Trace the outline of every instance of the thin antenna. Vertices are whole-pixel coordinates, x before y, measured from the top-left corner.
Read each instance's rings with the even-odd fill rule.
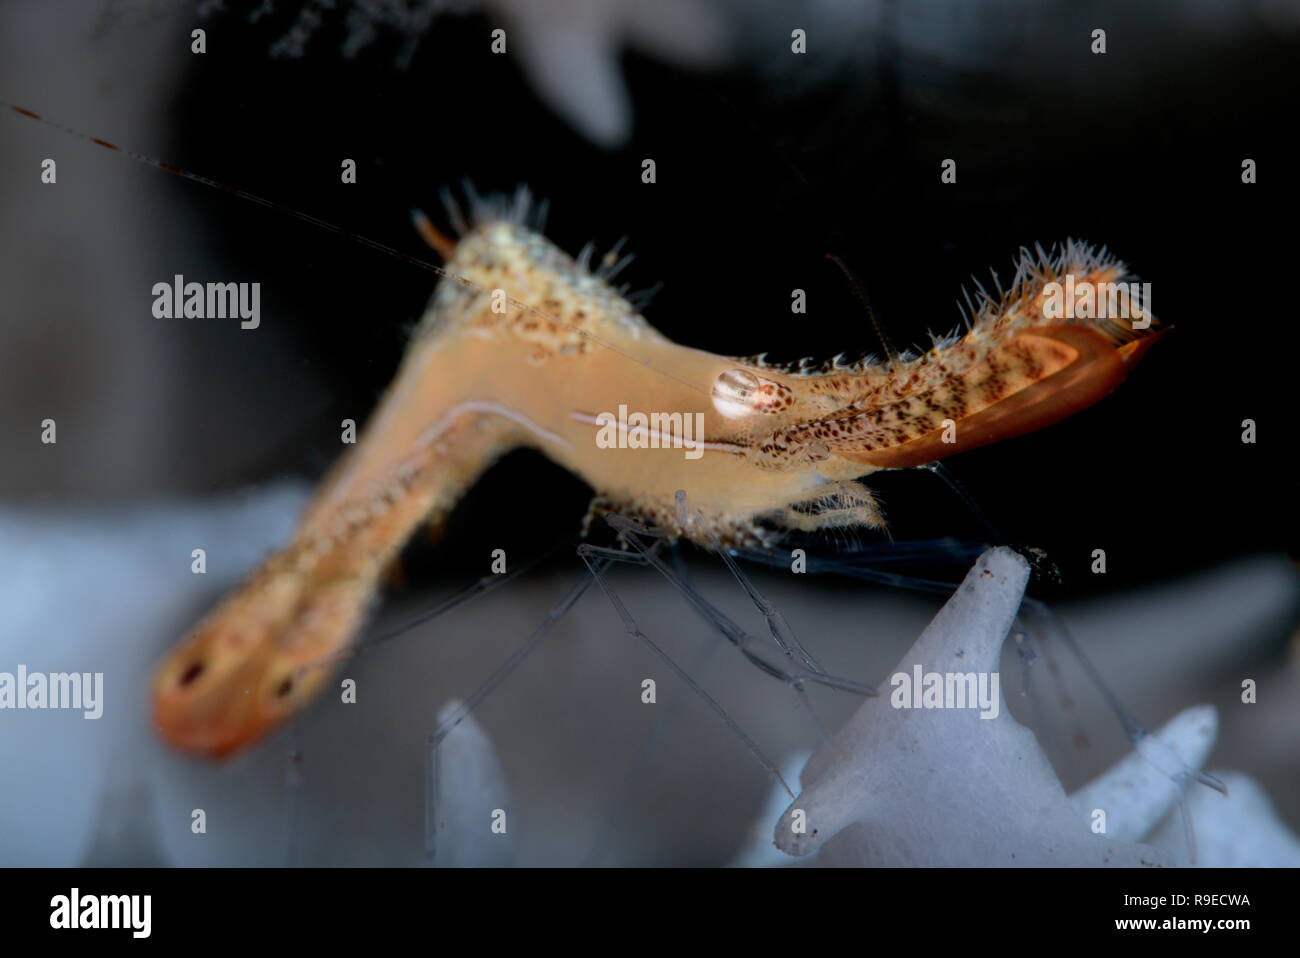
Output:
[[[473,282],[436,265],[373,239],[294,208],[139,152],[128,150],[4,100],[0,100],[0,107],[4,107],[59,131],[129,157],[140,163],[290,216],[360,245],[466,286],[477,286]],[[537,307],[507,296],[507,304],[522,311],[540,315],[562,327],[639,365],[650,369],[695,391],[707,394],[707,388],[679,377],[655,365],[652,361],[623,350],[586,329],[578,327]],[[466,180],[465,188],[473,210],[482,210],[482,202]],[[432,238],[422,230],[422,236],[429,242]],[[416,225],[420,230],[419,217],[415,217]]]
[[[1005,540],[997,528],[966,487],[942,462],[934,461],[918,467],[939,476],[965,503],[985,530],[992,545],[1005,545]]]
[[[96,145],[125,155],[143,164],[274,210],[428,271],[446,277],[451,275],[441,267],[405,253],[365,236],[343,228],[294,208],[139,152],[128,150],[108,141],[92,136],[14,104],[0,100],[0,105],[55,129]]]
[[[825,257],[837,265],[844,275],[856,296],[866,311],[876,333],[888,358],[892,362],[899,358],[899,354],[882,326],[877,319],[868,296],[859,281],[849,268],[836,253],[827,253]]]

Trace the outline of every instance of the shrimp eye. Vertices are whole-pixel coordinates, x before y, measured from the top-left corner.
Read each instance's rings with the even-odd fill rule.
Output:
[[[205,670],[205,663],[201,660],[191,663],[180,676],[178,682],[181,687],[187,686],[194,682]]]
[[[717,377],[712,389],[712,399],[715,409],[724,417],[730,419],[738,419],[746,417],[753,413],[761,397],[760,393],[761,383],[758,377],[744,369],[734,368],[724,372]]]
[[[289,695],[293,688],[293,680],[291,676],[285,676],[276,688],[275,693],[276,698],[284,698]]]

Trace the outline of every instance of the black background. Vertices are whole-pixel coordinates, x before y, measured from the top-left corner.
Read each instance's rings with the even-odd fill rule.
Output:
[[[245,945],[252,938],[274,942],[290,939],[300,945],[353,943],[373,945],[377,937],[398,930],[416,932],[453,924],[470,934],[505,936],[520,928],[530,944],[541,933],[572,944],[609,940],[610,929],[639,926],[648,903],[670,909],[680,901],[706,901],[717,877],[706,870],[675,872],[673,897],[665,896],[655,877],[643,872],[546,871],[546,891],[539,895],[539,874],[524,871],[458,870],[451,874],[419,870],[183,869],[32,870],[8,872],[7,904],[0,909],[17,941],[136,942],[126,930],[50,930],[51,898],[78,886],[81,895],[151,894],[152,941],[191,943],[197,934],[213,944]],[[1203,869],[1193,875],[1097,869],[896,869],[890,873],[889,912],[877,919],[882,926],[932,942],[966,942],[1001,932],[1056,940],[1064,927],[1074,941],[1150,940],[1154,936],[1182,942],[1193,935],[1222,944],[1273,933],[1282,921],[1291,873],[1280,869]],[[779,896],[789,902],[814,901],[826,915],[851,913],[854,902],[882,900],[874,887],[848,884],[831,869],[735,869],[727,877],[740,895]],[[691,932],[693,938],[726,947],[804,943],[812,913],[807,909],[785,918],[765,919],[734,912]],[[1115,930],[1115,919],[1172,919],[1249,920],[1248,930],[1177,931]],[[1125,896],[1174,896],[1247,895],[1250,905],[1144,907],[1124,904]],[[607,920],[595,926],[572,914],[576,897]],[[935,905],[943,910],[944,921],[934,922]]]
[[[1112,397],[1057,427],[947,461],[1009,540],[1046,548],[1071,594],[1138,585],[1213,564],[1232,555],[1293,544],[1290,384],[1295,377],[1292,117],[1295,63],[1281,41],[1199,49],[1173,75],[1140,70],[1148,38],[1112,36],[1110,54],[1071,58],[1042,83],[1022,75],[960,71],[884,45],[830,67],[807,58],[824,82],[800,83],[781,70],[691,74],[629,52],[622,61],[636,110],[633,140],[613,153],[589,144],[539,102],[515,62],[489,52],[490,18],[440,19],[405,72],[394,68],[399,39],[385,36],[350,61],[339,54],[343,26],[327,21],[300,60],[275,60],[266,53],[291,22],[282,14],[251,26],[237,9],[209,23],[209,53],[194,58],[173,102],[174,161],[431,259],[409,227],[408,209],[422,206],[445,224],[437,189],[469,177],[482,193],[526,184],[552,204],[547,234],[570,253],[591,239],[604,248],[626,233],[638,258],[623,277],[635,289],[664,284],[645,314],[674,340],[722,353],[794,359],[880,349],[869,321],[826,253],[835,252],[857,272],[895,343],[918,343],[959,323],[955,302],[970,274],[1010,276],[1018,247],[1074,237],[1109,246],[1153,287],[1154,313],[1174,328]],[[250,473],[213,471],[213,489],[289,474],[319,475],[336,452],[338,419],[370,408],[397,366],[408,325],[418,317],[432,287],[430,275],[286,218],[180,181],[171,188],[204,210],[212,236],[293,293],[301,368],[325,369],[335,390],[320,408],[319,427]],[[419,561],[455,566],[459,542],[489,537],[515,554],[535,553],[574,533],[590,493],[581,483],[533,454],[516,454],[491,473],[457,512],[444,545]],[[982,537],[972,513],[932,475],[907,472],[873,477],[897,538]],[[1136,70],[1145,83],[1121,89],[1105,82],[1107,69]],[[358,159],[358,186],[339,184],[339,157]],[[1093,577],[1087,569],[1093,548],[1107,549],[1109,575]],[[941,185],[938,166],[945,156],[958,160],[958,185]],[[1258,185],[1241,184],[1241,161],[1248,155],[1259,165]],[[790,315],[794,287],[808,291],[808,315]],[[1244,418],[1257,420],[1258,444],[1239,441]],[[639,180],[644,157],[657,163],[657,184]],[[211,361],[239,369],[234,347]]]

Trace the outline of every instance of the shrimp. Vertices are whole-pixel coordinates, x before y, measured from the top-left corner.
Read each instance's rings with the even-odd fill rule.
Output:
[[[482,474],[508,451],[535,448],[596,490],[584,527],[605,513],[621,517],[621,532],[653,528],[659,536],[723,550],[770,548],[789,532],[886,527],[880,506],[860,480],[878,471],[916,467],[1050,425],[1110,394],[1164,331],[1132,288],[1126,265],[1107,253],[1070,240],[1051,252],[1022,250],[1012,284],[974,303],[965,332],[940,339],[923,355],[778,366],[759,357],[732,358],[681,345],[663,336],[609,282],[619,263],[612,255],[593,271],[589,252],[572,259],[529,226],[530,199],[522,189],[514,198],[473,199],[470,222],[455,242],[422,222],[424,236],[445,258],[443,273],[398,370],[360,438],[323,481],[289,542],[200,622],[156,669],[152,713],[160,736],[181,750],[218,758],[257,741],[310,702],[331,675],[328,664],[353,642],[385,571],[417,527],[442,520]],[[1108,292],[1118,310],[1096,309]],[[1074,294],[1059,308],[1062,288]]]

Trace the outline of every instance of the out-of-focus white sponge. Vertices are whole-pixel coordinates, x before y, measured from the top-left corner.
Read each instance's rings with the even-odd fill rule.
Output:
[[[868,699],[848,722],[811,759],[801,775],[803,791],[776,824],[776,847],[795,857],[820,852],[819,863],[848,865],[1033,866],[1151,866],[1171,863],[1162,851],[1097,835],[1080,819],[1033,734],[1009,715],[999,687],[985,718],[979,708],[896,708],[889,693]],[[982,555],[955,593],[900,662],[894,674],[930,673],[997,674],[1001,649],[1020,604],[1030,571],[1024,559],[1009,548],[993,548]]]

